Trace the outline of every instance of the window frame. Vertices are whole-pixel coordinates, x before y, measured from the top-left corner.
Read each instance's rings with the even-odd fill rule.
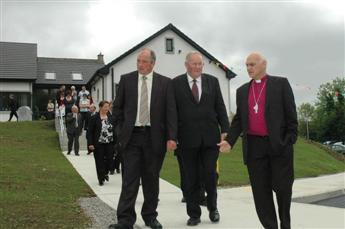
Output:
[[[165,40],[165,53],[168,54],[173,54],[175,53],[174,38],[170,37],[166,37]],[[168,41],[171,41],[171,48],[173,49],[169,50],[168,49]]]
[[[45,72],[45,80],[56,80],[56,73],[54,72]],[[51,74],[51,75],[55,78],[47,77]]]
[[[83,81],[83,74],[80,72],[72,72],[71,74],[73,82],[74,81]],[[80,76],[80,78],[76,79],[74,76],[79,74]]]

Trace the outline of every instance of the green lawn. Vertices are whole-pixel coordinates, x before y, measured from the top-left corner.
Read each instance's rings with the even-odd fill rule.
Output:
[[[61,153],[58,143],[58,135],[54,130],[53,121],[36,121],[32,122],[22,122],[0,123],[0,196],[1,200],[0,209],[0,228],[84,228],[89,226],[91,222],[84,214],[78,204],[77,199],[81,197],[89,197],[94,195],[91,190]]]
[[[297,178],[318,176],[318,175],[344,172],[344,162],[338,160],[333,157],[324,150],[314,145],[309,143],[300,137],[295,146],[294,156],[295,176]],[[219,185],[224,186],[236,186],[249,184],[248,173],[245,165],[243,164],[242,155],[241,139],[239,139],[231,153],[225,154],[220,154],[219,165],[220,170]],[[167,153],[161,173],[161,177],[169,182],[178,186],[180,181],[177,161],[173,153]]]

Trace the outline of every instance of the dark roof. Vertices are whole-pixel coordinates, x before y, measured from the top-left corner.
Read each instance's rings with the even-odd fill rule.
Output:
[[[166,26],[140,43],[118,57],[106,65],[102,68],[97,70],[90,80],[90,82],[100,75],[105,75],[109,73],[109,70],[111,66],[128,56],[128,55],[141,48],[148,43],[163,33],[169,30],[171,30],[181,37],[183,39],[198,51],[204,55],[212,61],[212,62],[217,63],[218,67],[222,69],[226,73],[226,77],[229,79],[233,78],[237,75],[233,72],[217,59],[204,49],[187,36],[173,25],[171,23]]]
[[[37,64],[36,60],[37,56],[37,44],[27,43],[5,42],[0,42],[0,79],[21,80],[35,80],[37,77]]]
[[[82,85],[87,83],[90,79],[97,69],[101,68],[105,65],[102,63],[100,63],[98,59],[83,59],[61,58],[57,58],[37,57],[38,72],[37,76],[36,84],[58,84],[62,85],[63,84]],[[81,73],[83,77],[83,80],[72,80],[72,73]],[[49,80],[45,79],[45,73],[55,73],[56,80]]]

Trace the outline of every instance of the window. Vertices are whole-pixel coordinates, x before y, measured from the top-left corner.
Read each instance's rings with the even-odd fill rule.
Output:
[[[166,38],[165,43],[166,53],[174,53],[174,42],[173,38]]]
[[[80,80],[78,81],[83,80],[82,74],[80,73],[72,73],[72,80]]]
[[[50,80],[56,80],[56,73],[52,72],[46,72],[45,75],[45,79]]]

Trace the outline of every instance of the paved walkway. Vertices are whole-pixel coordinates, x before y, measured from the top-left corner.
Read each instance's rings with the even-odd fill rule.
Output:
[[[218,194],[218,206],[221,216],[220,222],[216,224],[211,223],[208,217],[208,212],[206,208],[202,206],[202,212],[201,223],[195,228],[262,228],[260,223],[256,215],[250,186],[234,188],[219,189]],[[292,225],[293,228],[345,228],[344,216],[345,214],[345,209],[293,202],[291,207]],[[72,155],[66,155],[66,150],[63,153],[81,176],[101,200],[102,200],[112,208],[116,209],[121,189],[121,174],[110,175],[110,181],[106,182],[104,186],[99,186],[97,179],[94,159],[92,155],[86,155],[86,151],[81,151],[79,157]],[[160,182],[160,200],[158,208],[158,219],[162,224],[164,228],[172,229],[185,228],[190,228],[185,225],[188,218],[186,213],[185,204],[181,203],[181,191],[175,186],[161,179]],[[293,197],[298,201],[307,202],[316,201],[327,196],[326,193],[344,192],[345,173],[341,173],[332,175],[296,180],[294,186]],[[140,211],[143,200],[141,189],[136,204],[136,210],[138,214],[136,225],[137,228],[146,228],[140,215]]]

